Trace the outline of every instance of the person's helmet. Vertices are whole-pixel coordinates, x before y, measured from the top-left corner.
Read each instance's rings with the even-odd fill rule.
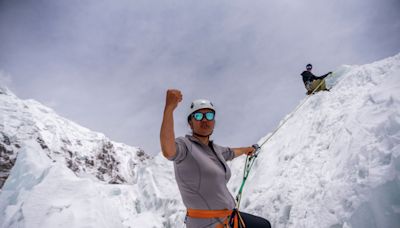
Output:
[[[194,100],[191,104],[188,112],[187,119],[189,122],[191,114],[201,109],[210,109],[214,111],[216,113],[215,108],[211,101],[204,99],[196,99],[198,100]]]
[[[307,64],[306,67],[306,69],[312,69],[312,64]]]

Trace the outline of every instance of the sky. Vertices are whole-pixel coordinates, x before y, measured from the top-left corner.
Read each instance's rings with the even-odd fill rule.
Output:
[[[0,0],[0,81],[22,99],[34,99],[52,108],[59,114],[87,128],[103,133],[111,139],[144,149],[149,154],[159,154],[159,133],[167,89],[174,88],[182,91],[183,99],[175,111],[175,136],[182,136],[191,132],[186,122],[187,111],[192,100],[203,98],[211,100],[216,107],[216,126],[213,137],[216,144],[234,147],[251,145],[276,128],[281,120],[295,108],[306,95],[300,74],[308,62],[314,65],[313,72],[318,76],[333,71],[343,64],[362,65],[400,53],[400,0],[394,0],[322,0],[256,0],[252,1],[222,0],[171,0],[165,1],[143,0],[71,0],[67,1],[37,0]]]

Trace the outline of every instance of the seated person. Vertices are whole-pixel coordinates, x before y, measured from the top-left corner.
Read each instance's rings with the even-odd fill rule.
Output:
[[[305,87],[307,90],[307,95],[310,95],[315,89],[315,92],[323,90],[328,91],[329,91],[326,87],[325,80],[323,79],[333,72],[328,72],[327,74],[320,76],[319,77],[314,75],[311,71],[312,69],[312,65],[307,63],[306,70],[301,73]]]

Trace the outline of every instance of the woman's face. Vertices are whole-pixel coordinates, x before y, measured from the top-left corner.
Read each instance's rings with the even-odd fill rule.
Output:
[[[213,112],[213,110],[209,109],[201,109],[195,112],[203,113],[203,119],[201,120],[197,120],[192,116],[189,122],[189,124],[194,134],[206,137],[211,135],[214,129],[215,123],[215,119],[211,120],[207,120],[207,119],[205,116],[207,112]]]

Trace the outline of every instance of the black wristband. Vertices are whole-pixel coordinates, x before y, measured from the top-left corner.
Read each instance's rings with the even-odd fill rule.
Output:
[[[252,146],[256,151],[260,149],[260,146],[257,144],[253,144]]]

